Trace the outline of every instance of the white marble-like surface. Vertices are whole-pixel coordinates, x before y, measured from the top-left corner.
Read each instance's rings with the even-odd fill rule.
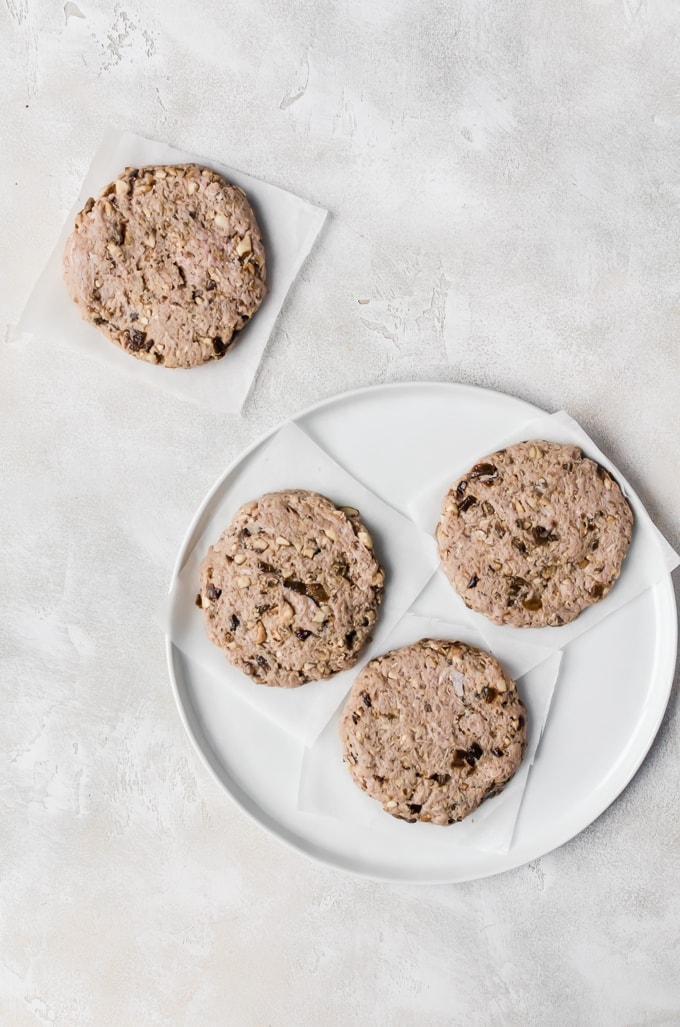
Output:
[[[580,837],[527,867],[484,882],[433,888],[380,886],[326,870],[281,847],[235,810],[198,763],[173,707],[160,635],[150,618],[192,511],[225,463],[258,433],[313,401],[356,385],[415,377],[460,380],[498,388],[577,417],[635,484],[673,545],[680,545],[680,345],[680,11],[674,0],[362,1],[80,0],[76,3],[1,0],[3,128],[0,149],[0,329],[16,320],[57,234],[105,126],[127,127],[232,164],[328,206],[334,215],[285,306],[256,386],[240,421],[209,414],[82,364],[56,345],[0,345],[0,590],[0,1021],[4,1026],[235,1025],[239,1027],[343,1025],[653,1025],[680,1023],[680,744],[677,682],[663,727],[647,761],[620,799]]]

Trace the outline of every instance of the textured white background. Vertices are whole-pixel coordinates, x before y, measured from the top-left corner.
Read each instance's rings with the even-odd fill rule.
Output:
[[[102,373],[54,345],[0,346],[1,524],[0,1022],[4,1025],[235,1025],[239,1027],[343,1025],[655,1025],[680,1023],[680,754],[678,684],[653,752],[623,796],[581,837],[529,866],[485,882],[425,889],[379,886],[326,870],[279,846],[233,808],[198,763],[173,707],[160,635],[150,618],[193,508],[228,461],[259,432],[309,403],[352,386],[417,376],[490,385],[576,417],[628,475],[674,546],[680,544],[678,388],[680,381],[680,12],[674,0],[453,0],[446,2],[148,0],[56,2],[0,0],[0,81],[3,109],[0,154],[0,322],[15,322],[72,202],[104,127],[132,128],[267,178],[329,208],[334,215],[287,302],[243,420],[215,416]]]

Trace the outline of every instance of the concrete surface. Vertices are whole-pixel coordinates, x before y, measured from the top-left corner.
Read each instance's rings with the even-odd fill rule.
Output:
[[[581,836],[535,863],[492,880],[450,888],[388,887],[343,877],[281,847],[236,811],[198,763],[173,707],[161,638],[150,617],[191,514],[218,472],[256,434],[313,401],[356,385],[417,377],[459,380],[494,387],[576,416],[637,486],[673,545],[680,545],[680,480],[677,396],[680,377],[680,12],[673,0],[377,2],[158,0],[1,1],[3,129],[0,150],[0,328],[16,320],[65,217],[105,126],[127,127],[225,161],[318,201],[334,215],[285,306],[253,394],[240,420],[217,417],[83,365],[55,345],[1,346],[1,567],[0,1022],[10,1025],[273,1025],[651,1025],[680,1023],[680,882],[678,689],[650,757],[621,798]]]

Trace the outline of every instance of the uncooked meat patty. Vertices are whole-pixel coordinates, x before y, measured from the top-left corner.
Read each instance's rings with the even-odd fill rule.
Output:
[[[243,191],[207,168],[188,164],[127,169],[95,199],[89,199],[78,216],[64,251],[64,275],[68,290],[84,317],[127,353],[151,363],[174,368],[191,368],[222,356],[234,345],[236,334],[259,308],[265,294],[265,256],[258,224]]]
[[[260,684],[293,688],[316,679],[326,678],[353,665],[371,637],[383,591],[384,573],[373,553],[373,543],[355,508],[338,508],[328,499],[311,491],[293,490],[267,494],[243,506],[217,542],[211,547],[201,567],[198,604],[204,611],[209,640],[224,650],[227,659]]]
[[[442,514],[436,532],[442,566],[449,580],[468,606],[497,623],[522,627],[559,626],[572,621],[587,607],[605,598],[617,579],[632,538],[633,511],[612,476],[575,446],[535,440],[518,443],[484,458],[452,485],[444,500]]]
[[[346,764],[356,783],[394,817],[411,821],[425,821],[444,826],[464,819],[486,799],[500,792],[519,768],[526,745],[526,712],[513,683],[492,655],[460,642],[425,639],[374,659],[364,667],[354,683],[341,718],[340,732]]]

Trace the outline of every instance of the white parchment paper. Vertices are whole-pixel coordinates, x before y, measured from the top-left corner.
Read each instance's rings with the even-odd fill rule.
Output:
[[[253,454],[229,482],[228,488],[218,489],[201,523],[196,541],[157,618],[175,645],[209,673],[218,676],[226,688],[232,689],[260,713],[303,742],[314,741],[350,687],[357,668],[384,650],[386,637],[403,616],[434,573],[438,561],[426,535],[409,520],[370,491],[339,466],[296,425],[290,421]],[[222,652],[207,639],[202,611],[194,605],[199,586],[199,567],[208,549],[228,525],[239,506],[267,492],[301,487],[322,493],[338,505],[357,508],[373,539],[376,555],[385,569],[385,592],[373,638],[356,667],[323,681],[310,683],[295,689],[281,689],[257,684],[227,662]]]
[[[560,627],[524,628],[496,625],[482,615],[469,610],[448,582],[442,570],[436,576],[447,584],[448,598],[445,605],[442,591],[441,616],[469,620],[486,640],[491,649],[503,645],[506,638],[524,636],[534,643],[553,649],[562,648],[641,593],[661,580],[680,563],[680,558],[656,528],[639,498],[617,469],[575,420],[563,411],[552,415],[543,415],[528,421],[510,434],[503,435],[484,452],[474,452],[463,460],[457,460],[437,482],[414,498],[407,511],[429,536],[434,552],[437,548],[433,534],[440,515],[443,499],[451,484],[469,469],[471,465],[490,453],[519,441],[537,439],[579,445],[584,453],[604,466],[619,484],[633,510],[635,520],[631,544],[619,578],[606,598],[587,609],[571,623]],[[520,674],[530,669],[537,654],[525,651],[526,662],[515,667]]]
[[[367,825],[372,830],[394,832],[396,841],[400,833],[441,834],[444,830],[449,844],[502,853],[509,851],[522,801],[548,715],[562,656],[557,651],[517,680],[518,691],[527,709],[528,748],[521,766],[511,781],[499,795],[486,801],[461,823],[446,827],[422,823],[406,824],[391,817],[355,784],[342,760],[342,749],[338,731],[342,704],[314,744],[305,749],[301,767],[298,807],[302,812],[329,817],[351,824]],[[485,640],[468,621],[450,622],[408,613],[386,640],[383,652],[409,644],[425,637],[457,640],[489,650]],[[509,661],[504,661],[504,647],[502,643],[490,649],[502,665],[509,667]],[[516,650],[512,649],[511,662],[516,662]]]
[[[99,360],[103,375],[114,369],[202,407],[226,413],[239,413],[251,387],[268,340],[289,289],[324,223],[328,212],[284,190],[219,163],[134,134],[110,132],[98,150],[54,250],[31,295],[17,326],[11,331],[11,339],[57,340],[75,352]],[[190,369],[176,369],[147,364],[122,351],[94,327],[85,322],[69,296],[62,275],[62,255],[66,240],[73,228],[75,217],[90,196],[95,196],[127,166],[186,163],[195,162],[214,170],[245,190],[262,232],[266,254],[268,292],[259,310],[240,333],[233,349],[223,359]]]

